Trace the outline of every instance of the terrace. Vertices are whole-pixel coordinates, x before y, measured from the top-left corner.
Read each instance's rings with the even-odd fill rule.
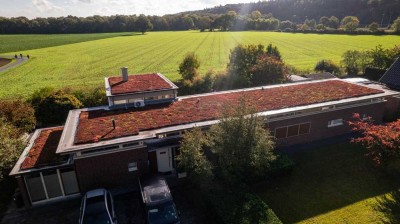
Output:
[[[173,103],[148,106],[144,108],[138,108],[123,110],[114,110],[112,111],[104,109],[84,110],[80,111],[78,118],[74,142],[75,145],[92,143],[124,137],[137,135],[141,132],[151,130],[179,125],[215,120],[219,118],[221,109],[226,105],[234,105],[238,103],[240,98],[244,96],[250,106],[255,108],[257,112],[262,112],[303,106],[308,105],[373,95],[384,93],[384,91],[370,88],[338,80],[329,80],[297,84],[276,86],[272,87],[251,89],[207,94],[187,97]],[[115,129],[113,126],[113,120],[115,123]]]

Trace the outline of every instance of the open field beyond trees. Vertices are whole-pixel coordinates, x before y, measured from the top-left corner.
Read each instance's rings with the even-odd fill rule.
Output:
[[[0,36],[0,46],[9,45],[13,42],[15,47],[7,47],[6,55],[13,55],[20,52],[16,46],[27,46],[22,49],[46,47],[22,52],[31,56],[30,61],[16,68],[0,73],[0,82],[2,86],[0,90],[0,98],[11,98],[19,95],[27,98],[36,89],[49,86],[57,88],[66,87],[80,88],[104,85],[104,77],[120,74],[120,67],[126,66],[130,68],[130,73],[146,73],[159,72],[174,80],[179,79],[178,67],[184,56],[188,52],[194,51],[199,56],[201,63],[200,71],[204,74],[208,70],[221,71],[225,69],[229,59],[230,50],[240,43],[245,44],[267,44],[271,43],[278,46],[286,63],[300,69],[312,69],[320,59],[331,59],[339,63],[342,54],[347,50],[355,49],[362,50],[370,49],[380,44],[385,48],[392,47],[400,42],[400,36],[344,35],[298,34],[270,32],[213,32],[183,31],[181,32],[152,32],[142,35],[103,34],[107,35],[115,35],[119,37],[89,41],[91,33],[84,42],[52,47],[44,42],[50,42],[49,38],[59,36],[57,35],[18,35],[20,39],[37,37],[39,39],[19,42],[7,35]],[[72,35],[59,35],[63,38],[52,41],[66,44],[76,36]],[[34,45],[38,42],[44,45]]]
[[[128,35],[135,35],[131,33],[99,33],[97,34],[52,34],[48,35],[42,34],[20,35],[0,35],[0,53],[13,52],[20,53],[17,51],[23,51],[27,50],[43,48],[63,45],[89,41],[102,39],[121,36]]]
[[[352,144],[337,144],[327,147],[322,147],[300,152],[292,156],[296,164],[292,173],[285,177],[280,177],[258,185],[253,188],[260,195],[284,223],[299,223],[303,224],[316,223],[322,224],[335,223],[394,223],[387,219],[388,215],[378,209],[385,201],[383,195],[390,197],[390,192],[400,189],[400,182],[398,176],[388,174],[373,167],[371,159],[364,156],[366,151],[362,147]]]

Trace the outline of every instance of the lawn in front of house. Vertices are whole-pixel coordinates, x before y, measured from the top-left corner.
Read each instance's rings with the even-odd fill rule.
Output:
[[[253,186],[255,191],[274,211],[284,223],[382,223],[386,218],[384,213],[379,212],[377,208],[379,199],[393,191],[400,188],[400,178],[391,174],[386,173],[375,168],[369,158],[365,157],[365,149],[358,145],[347,143],[343,143],[299,152],[291,156],[296,163],[296,165],[292,173],[287,176],[275,178]]]

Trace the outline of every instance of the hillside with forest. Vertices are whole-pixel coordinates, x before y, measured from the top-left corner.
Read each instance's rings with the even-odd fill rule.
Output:
[[[188,30],[192,29],[209,30],[234,30],[238,31],[251,30],[264,30],[274,31],[279,30],[289,32],[310,32],[349,33],[375,33],[385,34],[385,30],[391,29],[395,33],[400,32],[400,0],[273,0],[242,4],[230,4],[207,9],[160,16],[140,15],[121,15],[103,16],[97,15],[85,17],[79,17],[71,15],[64,17],[37,18],[31,19],[21,16],[12,18],[0,17],[0,34],[53,34],[127,32],[166,31]]]
[[[359,18],[362,24],[368,24],[374,22],[384,25],[391,24],[400,14],[400,0],[271,0],[269,1],[259,1],[254,3],[234,4],[230,4],[223,6],[218,6],[213,8],[183,13],[184,14],[224,14],[230,11],[234,11],[241,15],[245,15],[257,10],[264,14],[271,14],[276,18],[282,21],[285,20],[289,20],[295,23],[302,23],[306,18],[318,20],[324,16],[334,16],[340,18],[347,16],[355,16]]]

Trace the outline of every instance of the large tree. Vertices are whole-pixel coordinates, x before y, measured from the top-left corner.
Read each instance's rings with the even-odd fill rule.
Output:
[[[180,63],[179,68],[179,73],[185,81],[186,80],[193,81],[198,75],[198,69],[200,66],[200,62],[197,55],[193,52],[190,52],[186,54],[182,62]]]
[[[153,26],[149,19],[144,15],[142,14],[137,18],[136,25],[142,33],[143,34],[148,31],[153,29]]]
[[[400,159],[400,119],[394,122],[388,123],[384,125],[375,125],[370,118],[362,118],[358,113],[353,115],[354,120],[348,122],[353,128],[353,130],[361,133],[363,135],[361,137],[353,139],[353,142],[360,143],[366,147],[368,151],[368,156],[371,157],[377,166],[381,166],[385,168],[393,161]]]
[[[178,163],[178,168],[183,170],[183,171],[187,172],[189,178],[195,180],[203,180],[212,176],[212,166],[210,162],[204,154],[204,149],[209,143],[209,142],[205,134],[199,128],[195,128],[185,133],[181,142],[180,153],[177,157]]]
[[[264,55],[259,58],[256,63],[251,69],[252,79],[252,85],[256,86],[268,84],[284,83],[288,81],[288,74],[287,69],[283,61],[276,57],[268,55]]]
[[[255,114],[255,110],[251,108],[251,103],[246,99],[244,94],[236,105],[226,105],[225,110],[221,113],[222,117],[220,123],[212,126],[209,132],[210,143],[210,147],[217,157],[217,165],[224,179],[229,182],[241,182],[264,176],[269,168],[272,161],[276,159],[274,152],[274,148],[275,144],[273,138],[265,127],[263,119]]]
[[[239,45],[232,50],[231,53],[227,71],[230,78],[231,84],[234,88],[247,87],[251,86],[260,85],[262,80],[259,75],[261,75],[270,68],[272,57],[275,59],[280,61],[279,65],[282,65],[281,60],[281,55],[277,47],[275,47],[271,44],[266,47],[260,44],[261,45]],[[257,73],[255,77],[252,72]],[[254,71],[251,70],[254,68]]]

